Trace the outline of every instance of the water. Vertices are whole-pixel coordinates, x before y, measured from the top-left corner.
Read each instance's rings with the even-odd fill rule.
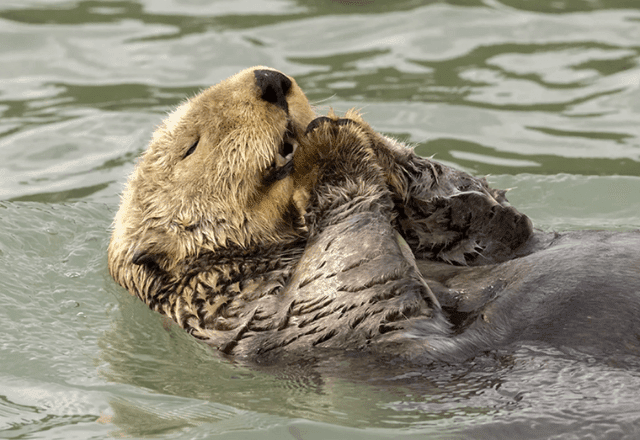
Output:
[[[361,2],[271,0],[267,1],[146,0],[91,1],[3,0],[0,6],[0,392],[0,438],[86,439],[116,436],[181,439],[220,438],[306,439],[337,438],[539,439],[636,438],[640,433],[640,362],[636,359],[597,359],[537,346],[522,346],[514,353],[492,353],[461,365],[437,367],[429,371],[408,369],[404,377],[391,377],[376,368],[354,368],[352,377],[340,377],[331,362],[281,371],[257,371],[224,359],[160,318],[112,282],[105,267],[108,230],[123,183],[162,116],[183,99],[247,66],[264,63],[294,76],[321,112],[360,107],[374,128],[415,144],[419,153],[483,176],[488,173],[494,186],[513,188],[509,200],[544,230],[600,228],[623,230],[640,226],[640,6],[635,0],[481,0]]]

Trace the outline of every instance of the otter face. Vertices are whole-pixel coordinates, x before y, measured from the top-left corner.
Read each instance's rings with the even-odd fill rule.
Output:
[[[305,96],[294,80],[277,71],[262,67],[254,67],[243,71],[191,98],[170,115],[156,131],[148,149],[142,157],[124,192],[121,208],[117,216],[110,251],[114,260],[155,263],[166,269],[187,256],[232,245],[247,248],[258,238],[263,242],[274,242],[296,233],[291,226],[302,213],[306,188],[297,188],[291,175],[298,143],[297,139],[315,115]]]

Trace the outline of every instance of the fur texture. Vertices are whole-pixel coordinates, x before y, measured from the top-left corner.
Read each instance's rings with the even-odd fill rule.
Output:
[[[530,219],[508,205],[503,192],[489,188],[486,181],[415,155],[411,149],[374,131],[355,110],[340,118],[333,114],[317,117],[295,80],[267,67],[252,67],[235,75],[184,103],[158,128],[129,181],[115,220],[108,256],[110,273],[119,283],[158,312],[168,315],[184,329],[225,353],[258,361],[325,349],[357,350],[415,358],[450,360],[468,357],[481,350],[512,340],[514,325],[481,327],[475,324],[494,298],[481,292],[468,299],[464,287],[448,288],[447,283],[460,282],[463,268],[474,266],[491,279],[502,276],[501,265],[550,245],[535,239]],[[517,279],[518,269],[513,269],[509,276]]]

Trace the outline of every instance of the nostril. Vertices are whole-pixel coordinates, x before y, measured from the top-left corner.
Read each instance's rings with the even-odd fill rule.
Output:
[[[277,103],[279,98],[277,90],[275,89],[270,85],[266,85],[263,89],[262,87],[262,93],[261,98],[266,101],[272,103],[276,104]]]
[[[288,113],[288,104],[286,98],[286,96],[292,85],[291,80],[285,75],[279,72],[270,70],[255,70],[254,75],[256,79],[256,84],[261,92],[261,98],[265,101],[273,104],[281,108]]]
[[[288,156],[294,152],[294,147],[292,143],[288,142],[284,142],[282,149],[281,155],[286,158]]]

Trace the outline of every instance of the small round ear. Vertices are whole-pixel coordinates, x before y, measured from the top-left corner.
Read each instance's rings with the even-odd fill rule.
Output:
[[[138,247],[134,252],[132,260],[132,263],[136,265],[153,265],[158,266],[161,258],[159,254],[154,253],[150,247]]]
[[[167,253],[167,243],[168,241],[163,233],[159,233],[156,231],[145,231],[137,241],[133,248],[132,263],[135,265],[142,265],[160,267],[162,266],[162,262],[166,259]]]

